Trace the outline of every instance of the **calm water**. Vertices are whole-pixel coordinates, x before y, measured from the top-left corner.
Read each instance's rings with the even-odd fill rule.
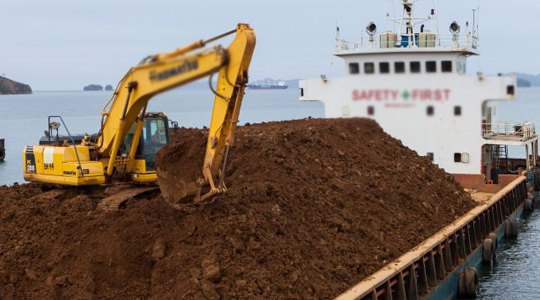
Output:
[[[6,139],[6,161],[0,164],[0,185],[22,182],[22,150],[25,145],[35,144],[47,128],[47,115],[62,115],[72,133],[98,132],[102,105],[109,99],[111,94],[106,92],[37,92],[33,95],[0,96],[0,137]],[[494,271],[483,274],[480,299],[540,299],[540,286],[537,281],[540,277],[540,212],[537,213],[523,223],[517,240],[502,247],[498,257],[498,263]],[[297,89],[268,91],[248,91],[244,100],[240,123],[287,120],[309,117],[322,117],[324,113],[322,103],[299,103]],[[179,90],[158,96],[149,103],[149,111],[165,111],[171,119],[179,121],[181,126],[190,127],[205,127],[209,122],[213,99],[211,94],[205,90]],[[540,88],[519,89],[519,100],[501,103],[499,107],[499,119],[511,121],[533,121],[540,130]],[[510,155],[524,157],[524,152],[517,149],[510,149]]]
[[[540,286],[537,282],[540,278],[540,210],[537,210],[521,224],[518,238],[514,241],[505,243],[497,255],[497,263],[493,271],[484,271],[481,280],[481,293],[478,299],[487,300],[511,300],[516,299],[533,300],[540,299]],[[519,100],[509,103],[501,103],[499,107],[500,118],[508,120],[530,121],[535,123],[537,130],[540,129],[540,88],[519,89]],[[515,151],[511,154],[525,156],[522,152]]]
[[[497,256],[497,262],[493,273],[486,270],[482,273],[481,296],[479,299],[486,299],[509,300],[514,299],[535,300],[540,299],[540,287],[538,283],[540,276],[540,260],[538,256],[540,252],[540,212],[536,211],[520,226],[517,240],[505,243],[501,248]]]

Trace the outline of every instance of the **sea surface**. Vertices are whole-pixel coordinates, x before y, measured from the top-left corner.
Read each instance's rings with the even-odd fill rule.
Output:
[[[0,164],[0,185],[22,182],[22,151],[24,146],[36,144],[47,128],[47,117],[51,115],[61,115],[71,133],[95,133],[99,130],[101,108],[111,96],[111,92],[37,92],[31,95],[0,96],[0,138],[6,139],[6,161]],[[503,246],[498,256],[498,263],[493,271],[483,273],[480,299],[540,299],[540,237],[540,209],[521,225],[518,239]],[[315,102],[298,102],[298,89],[274,90],[247,91],[240,116],[240,124],[297,119],[309,117],[320,118],[324,116],[323,104]],[[188,90],[179,89],[158,96],[150,102],[148,111],[165,111],[171,119],[177,121],[181,127],[199,127],[208,126],[211,115],[213,96],[209,91],[196,89]],[[536,129],[540,129],[540,88],[525,88],[518,90],[518,100],[499,103],[498,111],[499,121],[523,122],[528,121],[536,123]],[[510,149],[510,157],[525,157],[524,151],[520,149]]]

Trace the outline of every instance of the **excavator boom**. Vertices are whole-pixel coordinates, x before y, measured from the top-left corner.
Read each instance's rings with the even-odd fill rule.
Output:
[[[248,70],[255,45],[255,36],[253,31],[247,32],[244,28],[242,38],[237,37],[227,49],[227,63],[219,71],[217,85],[214,91],[215,97],[202,171],[203,177],[196,182],[189,182],[171,181],[172,176],[167,171],[158,169],[158,181],[163,195],[170,203],[177,203],[189,198],[193,198],[197,201],[203,201],[216,194],[226,191],[223,171],[229,146],[233,143],[235,130],[237,125],[244,92],[248,79]],[[204,185],[210,189],[202,194]]]

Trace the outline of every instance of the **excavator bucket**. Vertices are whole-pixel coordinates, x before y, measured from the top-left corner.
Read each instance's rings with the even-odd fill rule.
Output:
[[[170,171],[163,168],[158,167],[157,171],[159,187],[163,196],[165,200],[174,205],[182,203],[190,202],[200,194],[201,188],[196,182],[187,182],[183,179],[178,176],[174,171]]]

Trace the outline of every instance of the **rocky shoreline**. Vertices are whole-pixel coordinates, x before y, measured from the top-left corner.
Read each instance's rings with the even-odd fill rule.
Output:
[[[29,85],[17,82],[5,77],[0,76],[0,95],[5,94],[32,94],[32,90],[30,86]]]

